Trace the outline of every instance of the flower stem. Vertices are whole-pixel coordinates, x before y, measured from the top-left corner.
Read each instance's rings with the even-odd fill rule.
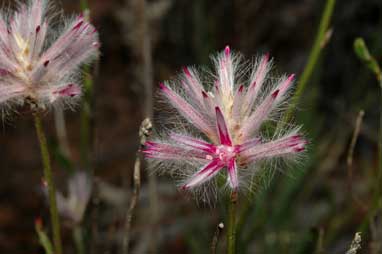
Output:
[[[370,222],[377,214],[382,207],[382,198],[381,200],[382,192],[382,137],[382,70],[377,61],[370,53],[363,39],[358,37],[354,42],[354,49],[356,54],[369,70],[370,70],[374,73],[379,85],[380,89],[380,108],[378,142],[378,159],[377,174],[376,178],[374,194],[373,203],[368,213],[360,227],[361,231],[365,231],[367,226],[369,226]]]
[[[216,254],[218,245],[219,237],[220,234],[224,227],[224,224],[220,222],[217,226],[212,240],[211,247],[211,254]]]
[[[86,0],[81,0],[80,2],[81,10],[84,11],[88,9],[89,9],[88,1]]]
[[[227,254],[235,254],[236,252],[236,223],[237,203],[238,194],[235,190],[231,195],[228,206],[228,218],[227,239]]]
[[[55,254],[62,254],[62,246],[60,230],[60,225],[56,201],[56,193],[55,186],[53,180],[49,152],[45,135],[43,129],[41,119],[37,112],[34,115],[34,122],[37,135],[39,142],[41,153],[43,165],[44,174],[44,178],[47,184],[49,199],[50,212],[51,220],[53,231],[53,239],[55,251]]]
[[[93,113],[94,107],[94,76],[96,76],[98,71],[98,58],[94,64],[94,69],[89,65],[83,66],[82,72],[84,77],[83,84],[83,97],[81,102],[80,125],[80,150],[81,166],[92,174],[93,172],[93,166],[91,162],[91,157],[93,145],[94,127],[94,117]],[[80,0],[80,6],[86,21],[90,21],[90,14],[89,4],[87,0]]]
[[[125,222],[124,230],[125,230],[123,238],[122,247],[122,253],[124,254],[128,254],[129,252],[129,244],[131,236],[131,225],[132,221],[139,198],[140,189],[141,185],[141,156],[139,152],[138,152],[136,156],[136,158],[134,168],[134,187],[133,194],[130,201],[130,205],[126,215]]]
[[[381,187],[382,181],[382,78],[379,79],[380,89],[380,105],[379,130],[378,152],[378,164],[377,183],[377,191],[376,189],[377,195],[377,199],[379,199],[382,195],[382,185]],[[380,77],[382,77],[382,72],[380,72]],[[380,203],[379,201],[376,202]]]
[[[296,106],[297,105],[302,94],[305,89],[306,85],[310,78],[313,72],[320,55],[320,54],[326,43],[327,39],[328,30],[330,22],[331,17],[333,12],[336,0],[327,0],[320,22],[318,30],[316,35],[315,40],[309,55],[308,61],[305,67],[297,85],[296,91],[292,99],[292,103],[287,112],[285,120],[289,120],[293,114]]]
[[[80,254],[84,254],[86,253],[85,248],[84,236],[84,232],[81,225],[77,225],[73,230],[73,237],[75,244],[77,252],[75,253]]]

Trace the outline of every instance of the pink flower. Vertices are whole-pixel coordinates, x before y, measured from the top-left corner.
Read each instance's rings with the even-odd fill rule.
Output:
[[[99,46],[98,35],[94,27],[80,15],[68,21],[60,32],[50,27],[51,19],[46,13],[49,4],[47,0],[29,0],[27,4],[19,4],[18,9],[12,14],[2,13],[0,17],[0,106],[6,106],[21,105],[27,102],[39,107],[43,108],[57,102],[73,103],[75,98],[81,94],[80,79],[80,65],[86,63],[98,56]]]
[[[247,65],[239,56],[231,53],[229,46],[215,59],[216,71],[211,84],[202,85],[202,77],[195,69],[185,68],[179,82],[169,82],[160,84],[161,92],[170,104],[178,111],[180,115],[200,133],[199,137],[173,131],[169,133],[165,139],[146,142],[143,152],[146,157],[158,162],[154,167],[159,167],[167,172],[174,172],[187,177],[181,182],[182,189],[192,189],[212,180],[219,174],[226,177],[228,186],[235,191],[251,180],[253,175],[257,174],[260,169],[259,163],[277,158],[293,159],[304,150],[307,142],[299,133],[299,128],[286,127],[276,131],[272,138],[267,138],[262,128],[264,123],[271,121],[280,122],[282,114],[277,114],[277,109],[284,103],[294,79],[294,75],[277,79],[267,77],[270,68],[269,55],[264,55],[250,71]],[[179,123],[171,122],[173,128]],[[245,80],[247,76],[251,77]]]

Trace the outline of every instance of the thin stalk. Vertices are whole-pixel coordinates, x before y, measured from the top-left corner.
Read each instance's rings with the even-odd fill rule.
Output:
[[[64,112],[62,108],[55,108],[54,111],[55,124],[60,151],[67,160],[71,160],[71,154],[70,147],[67,135],[67,130],[66,125]]]
[[[379,83],[380,87],[380,105],[379,130],[378,152],[378,171],[377,175],[376,194],[376,202],[378,203],[382,202],[379,199],[381,198],[382,192],[382,77],[382,72],[380,72],[378,78]]]
[[[347,162],[348,182],[348,187],[349,193],[352,199],[356,201],[358,201],[354,195],[352,186],[353,182],[353,156],[355,147],[361,128],[364,112],[363,110],[360,110],[356,120],[355,127],[352,137],[351,142],[349,146],[347,158]]]
[[[87,65],[83,67],[82,72],[84,77],[83,88],[83,97],[81,102],[80,127],[80,146],[81,162],[82,166],[92,174],[94,169],[92,164],[91,157],[93,152],[94,132],[95,121],[93,112],[94,110],[95,99],[94,82],[94,77],[97,76],[99,64],[98,58],[93,65],[94,66]],[[91,14],[88,0],[80,0],[81,9],[86,20],[90,22],[91,16],[90,18]]]
[[[35,229],[39,239],[39,241],[42,247],[43,247],[46,254],[54,254],[53,247],[53,246],[50,240],[43,227],[41,218],[37,218],[35,221]]]
[[[379,85],[380,100],[379,104],[380,112],[379,120],[378,149],[378,158],[377,175],[374,188],[374,194],[372,207],[370,208],[367,216],[364,220],[360,227],[363,233],[369,225],[369,220],[371,220],[376,216],[380,209],[382,204],[381,196],[382,194],[382,71],[377,61],[370,53],[363,39],[358,37],[354,42],[354,49],[357,56],[362,60],[366,67],[374,73]]]
[[[134,50],[141,68],[139,73],[140,81],[143,86],[144,96],[144,105],[143,110],[144,118],[152,119],[153,115],[153,65],[152,48],[150,28],[150,22],[147,10],[147,0],[135,0],[131,2],[131,7],[135,15],[136,24],[134,25],[137,32],[137,37],[136,39],[139,43],[135,45]],[[156,177],[153,173],[148,176],[149,202],[150,216],[149,218],[151,227],[149,232],[150,242],[149,253],[157,253],[157,233],[156,226],[159,220],[160,214],[157,181]]]
[[[83,66],[82,72],[84,76],[83,89],[83,97],[81,102],[80,123],[80,158],[81,165],[90,175],[94,175],[94,168],[91,162],[91,158],[94,138],[94,122],[93,113],[94,99],[93,78],[96,74],[98,70],[98,58],[91,76],[92,69],[90,65]],[[85,253],[85,246],[87,243],[83,235],[84,230],[80,224],[74,229],[73,234],[77,249],[77,252],[81,254]],[[98,224],[96,223],[97,211],[98,207],[94,207],[91,212],[92,222],[90,238],[96,238],[98,231]],[[80,0],[80,7],[86,20],[90,22],[90,10],[88,0]],[[89,253],[97,253],[95,241],[89,241]],[[92,203],[96,204],[97,197],[98,193],[94,193],[92,199]]]
[[[80,127],[81,141],[80,149],[81,153],[81,158],[82,166],[86,168],[87,170],[91,171],[90,157],[92,145],[92,138],[94,129],[93,128],[93,117],[92,113],[93,109],[93,98],[94,100],[93,91],[93,78],[91,74],[90,75],[91,70],[90,66],[86,66],[83,68],[84,80],[84,94],[81,105],[81,115],[80,113],[81,121]],[[84,9],[84,12],[88,19],[90,19],[90,13],[88,9]],[[82,3],[86,3],[88,1],[82,1]]]
[[[217,226],[211,243],[211,254],[216,254],[219,238],[219,236],[224,227],[224,225],[221,221]]]
[[[297,86],[296,91],[292,99],[292,102],[286,113],[284,120],[282,125],[290,119],[293,114],[301,96],[311,76],[318,61],[321,52],[328,40],[328,36],[329,25],[336,1],[334,0],[327,0],[320,22],[315,39],[314,43],[312,46],[307,63],[299,80]],[[240,215],[239,223],[238,228],[241,232],[243,226],[245,222],[248,217],[251,205],[249,201],[244,204],[242,211],[244,211]]]
[[[361,231],[364,233],[369,226],[371,220],[377,215],[380,210],[382,206],[382,202],[381,198],[382,194],[382,143],[382,79],[378,79],[381,90],[380,88],[380,107],[379,128],[378,155],[378,166],[377,171],[378,169],[377,176],[375,186],[373,201],[373,203],[368,213],[360,227]],[[381,71],[380,73],[381,75],[378,77],[382,77],[382,73]]]
[[[40,147],[43,165],[44,174],[44,178],[46,182],[48,190],[50,211],[51,220],[53,232],[53,239],[55,251],[56,254],[62,254],[62,246],[60,228],[60,224],[59,217],[57,209],[56,197],[56,193],[55,186],[53,181],[51,165],[48,147],[47,144],[46,137],[43,130],[42,123],[40,116],[35,112],[34,119],[35,127]]]
[[[134,188],[132,196],[130,201],[130,205],[125,217],[124,233],[123,237],[122,248],[122,253],[127,254],[129,250],[129,243],[131,235],[131,227],[132,219],[134,215],[139,199],[140,190],[141,186],[141,157],[142,155],[139,149],[136,155],[136,160],[135,160],[133,176],[134,182]],[[147,138],[151,133],[152,125],[151,120],[147,118],[142,121],[139,132],[140,142],[141,148],[145,143]]]
[[[134,168],[134,189],[133,194],[130,201],[130,205],[128,210],[126,214],[124,230],[125,230],[122,245],[122,253],[124,254],[128,254],[129,248],[129,243],[131,236],[131,224],[135,211],[138,201],[139,197],[141,182],[141,159],[139,151],[136,156],[136,158]]]
[[[73,230],[73,239],[75,243],[77,254],[83,254],[87,253],[85,251],[84,237],[83,230],[81,225],[77,225]]]
[[[330,21],[332,16],[336,0],[327,0],[320,22],[317,34],[316,35],[314,43],[310,52],[308,60],[303,72],[298,82],[297,86],[296,91],[292,99],[292,103],[287,112],[286,116],[286,120],[289,120],[291,116],[292,116],[302,94],[315,68],[317,62],[319,58],[321,52],[328,40],[328,34]]]
[[[84,11],[88,9],[89,9],[88,2],[87,0],[80,0],[80,2],[81,10]]]
[[[241,234],[245,225],[246,221],[250,214],[253,210],[252,204],[255,194],[252,192],[251,191],[247,199],[245,199],[244,204],[240,210],[237,226],[237,231],[239,235]]]
[[[235,254],[236,252],[236,221],[237,205],[238,193],[234,191],[231,195],[228,206],[228,217],[227,238],[227,254]]]
[[[90,121],[91,123],[91,107],[90,98],[89,94],[91,93],[91,88],[87,88],[85,85],[85,94],[84,98],[82,102],[81,114],[80,115],[81,119],[80,128],[81,143],[80,147],[81,153],[81,158],[82,166],[89,170],[90,168],[89,149],[90,151],[90,138],[91,126]],[[91,80],[87,82],[91,83]],[[86,79],[90,79],[91,78],[86,78]],[[86,80],[85,81],[87,84]]]

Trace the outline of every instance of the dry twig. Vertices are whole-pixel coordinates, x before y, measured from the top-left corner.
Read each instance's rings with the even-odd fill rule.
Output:
[[[355,147],[360,131],[364,114],[364,110],[360,110],[357,117],[355,125],[355,128],[353,133],[351,142],[349,146],[347,157],[347,161],[348,181],[348,186],[350,195],[351,195],[353,199],[354,197],[352,189],[353,171],[353,156]]]
[[[211,243],[211,254],[216,254],[217,247],[219,238],[219,236],[224,227],[224,225],[221,221],[217,226]]]
[[[134,168],[134,172],[133,176],[134,180],[134,188],[132,196],[130,201],[130,205],[125,218],[124,235],[122,245],[122,254],[128,254],[130,237],[131,235],[131,224],[134,213],[138,202],[141,184],[141,154],[138,150],[136,157]],[[142,122],[139,133],[141,146],[145,143],[147,136],[149,136],[151,132],[152,125],[150,120],[147,118]]]

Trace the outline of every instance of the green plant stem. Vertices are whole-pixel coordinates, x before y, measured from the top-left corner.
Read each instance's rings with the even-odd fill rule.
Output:
[[[380,67],[378,63],[374,57],[370,54],[368,49],[363,40],[360,38],[355,41],[355,47],[358,57],[364,62],[366,67],[367,67],[374,73],[379,85],[380,91],[380,102],[379,109],[380,107],[378,142],[378,158],[377,173],[376,182],[375,182],[373,199],[371,207],[369,210],[367,215],[361,224],[359,228],[361,231],[365,233],[370,223],[378,213],[380,211],[382,204],[381,195],[382,197],[382,72]]]
[[[382,193],[382,79],[379,79],[380,91],[380,105],[379,130],[378,152],[378,171],[377,175],[376,194],[376,200],[377,204],[380,204],[381,201],[380,200]],[[382,75],[381,71],[379,77],[381,77]],[[376,206],[379,207],[379,205]]]
[[[373,203],[370,209],[369,210],[368,215],[365,219],[361,227],[362,232],[366,232],[366,229],[372,219],[377,215],[380,210],[382,206],[382,202],[381,198],[382,194],[382,78],[378,78],[378,77],[382,77],[382,72],[379,72],[379,76],[378,74],[377,77],[380,87],[380,106],[379,127],[379,131],[378,138],[379,136],[378,147],[378,159],[377,176],[375,186],[374,194]]]
[[[250,193],[248,199],[245,200],[244,204],[240,210],[239,216],[238,219],[237,227],[236,229],[239,235],[241,234],[246,221],[252,211],[252,202],[254,198],[252,193]]]
[[[77,225],[73,230],[73,240],[74,240],[77,252],[75,253],[80,254],[84,254],[86,253],[85,250],[84,238],[82,226],[81,225]]]
[[[310,52],[308,60],[303,72],[298,82],[297,86],[296,91],[292,99],[292,103],[287,112],[286,116],[286,120],[289,120],[291,116],[292,116],[302,94],[313,72],[322,50],[327,39],[326,37],[328,30],[331,18],[334,8],[336,0],[327,0],[320,22],[317,34],[316,35],[314,43]]]
[[[82,166],[91,172],[92,172],[92,168],[90,158],[91,154],[93,130],[93,114],[92,116],[93,108],[94,97],[93,90],[93,78],[91,74],[92,69],[89,65],[85,65],[82,71],[84,76],[83,92],[83,96],[81,106],[81,112],[80,116],[81,120],[80,129],[80,137],[81,146],[80,144],[81,162]],[[90,15],[89,4],[87,0],[80,0],[80,5],[83,12],[87,21],[90,21]]]
[[[228,217],[227,238],[227,254],[235,254],[236,252],[236,222],[237,204],[238,194],[237,192],[233,192],[229,200],[228,207]]]
[[[62,254],[62,246],[60,230],[60,224],[56,201],[56,193],[55,186],[53,181],[51,165],[48,147],[45,135],[43,130],[42,123],[40,116],[35,112],[34,119],[35,127],[40,147],[43,165],[44,173],[44,180],[46,181],[48,190],[50,211],[51,220],[53,231],[53,239],[55,251],[55,254]]]
[[[81,10],[84,11],[88,9],[89,9],[88,1],[86,0],[80,0],[80,2]]]
[[[42,225],[42,221],[40,220],[36,220],[35,223],[35,229],[39,239],[39,241],[42,247],[44,248],[45,254],[54,254],[53,247],[53,246],[48,236],[44,230]]]
[[[80,132],[81,136],[81,147],[80,145],[81,152],[81,156],[82,166],[86,168],[88,171],[90,168],[90,161],[89,156],[90,148],[91,116],[91,106],[89,93],[91,89],[90,89],[85,86],[85,95],[82,102],[82,107],[80,116],[81,118]],[[87,77],[86,80],[88,79]]]

